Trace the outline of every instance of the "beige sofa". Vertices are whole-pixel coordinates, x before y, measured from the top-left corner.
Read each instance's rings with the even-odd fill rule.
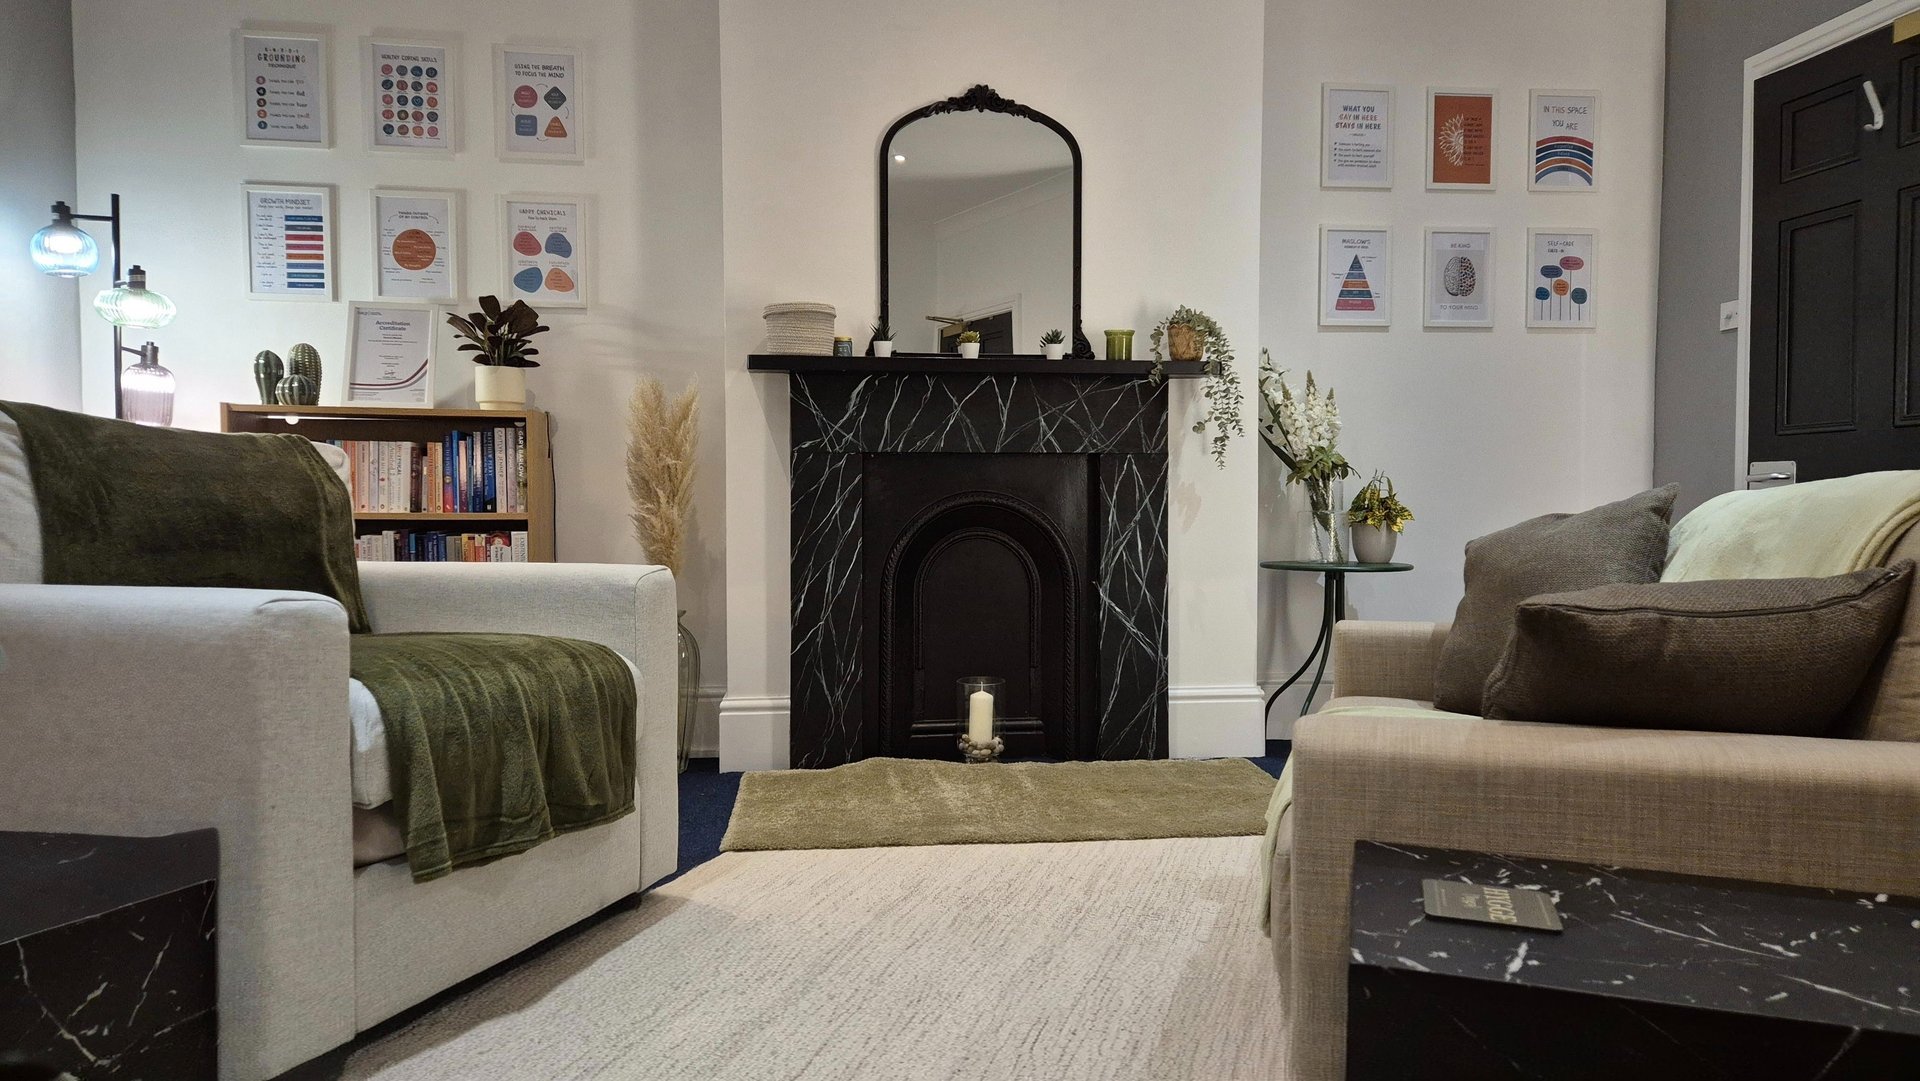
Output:
[[[1438,846],[1765,881],[1920,895],[1920,741],[1920,731],[1905,724],[1874,727],[1875,739],[1828,739],[1599,728],[1486,720],[1427,708],[1445,625],[1349,621],[1338,625],[1335,641],[1335,700],[1297,726],[1292,753],[1293,801],[1278,823],[1271,898],[1272,943],[1286,1002],[1290,1075],[1296,1081],[1337,1081],[1345,1061],[1350,874],[1353,845],[1359,840]],[[1920,695],[1920,597],[1862,697],[1862,709]],[[1920,558],[1919,528],[1902,539],[1893,558]]]

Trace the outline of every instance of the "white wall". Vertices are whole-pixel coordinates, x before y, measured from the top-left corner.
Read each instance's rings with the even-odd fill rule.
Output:
[[[1269,0],[1262,227],[1262,327],[1278,364],[1336,387],[1346,425],[1342,449],[1364,472],[1386,467],[1416,515],[1395,556],[1417,565],[1413,573],[1354,577],[1350,593],[1353,614],[1375,619],[1449,619],[1460,594],[1465,541],[1537,513],[1581,510],[1650,484],[1653,338],[1656,293],[1665,4],[1657,0],[1543,7],[1521,0]],[[1395,188],[1386,192],[1319,189],[1317,157],[1320,83],[1344,80],[1395,86]],[[1393,230],[1394,325],[1387,330],[1316,327],[1317,228],[1322,223],[1389,225]],[[1490,330],[1422,330],[1422,229],[1443,225],[1492,226],[1496,231],[1496,326]],[[1499,90],[1495,193],[1424,191],[1424,92],[1429,84]],[[1601,306],[1594,331],[1526,330],[1521,303],[1527,227],[1595,227]],[[1529,88],[1597,89],[1602,93],[1597,191],[1583,194],[1529,193],[1526,188],[1527,99]],[[1319,621],[1319,587],[1302,575],[1269,574],[1262,585],[1263,678],[1277,684],[1299,663]],[[1281,473],[1263,451],[1262,558],[1297,556],[1311,546],[1298,500],[1279,496]],[[1274,709],[1276,735],[1298,707],[1300,688]]]
[[[1188,303],[1211,312],[1240,344],[1244,379],[1250,383],[1260,330],[1258,245],[1262,8],[1255,0],[1179,5],[1154,2],[976,0],[957,18],[953,5],[925,0],[851,0],[798,4],[775,0],[731,0],[721,11],[726,269],[728,696],[721,718],[722,768],[784,763],[789,662],[787,379],[744,372],[744,357],[764,347],[761,307],[780,300],[823,299],[838,305],[843,335],[872,321],[877,298],[875,155],[886,127],[901,114],[981,82],[1055,117],[1075,134],[1084,154],[1084,322],[1093,334],[1118,325],[1146,331],[1175,304]],[[1196,384],[1175,387],[1170,511],[1172,742],[1174,754],[1257,753],[1260,743],[1255,668],[1255,449],[1242,440],[1225,471],[1215,471],[1202,439],[1188,430],[1197,405]]]
[[[558,557],[570,561],[640,562],[644,557],[630,533],[624,475],[625,403],[636,377],[655,374],[676,391],[691,379],[705,393],[700,485],[680,597],[690,625],[707,646],[703,684],[717,690],[725,676],[722,563],[724,451],[719,373],[720,324],[718,17],[716,4],[675,2],[524,5],[506,0],[469,0],[455,8],[438,0],[338,0],[322,7],[295,0],[211,0],[170,6],[165,18],[152,18],[142,0],[77,0],[73,9],[79,71],[112,75],[84,79],[77,95],[80,196],[91,205],[113,189],[125,193],[128,248],[180,307],[177,323],[154,335],[181,385],[175,423],[204,429],[217,425],[217,402],[255,400],[250,365],[255,351],[310,341],[324,358],[323,402],[339,402],[346,351],[346,302],[373,296],[369,189],[376,186],[455,188],[466,192],[464,291],[503,294],[497,196],[518,190],[584,193],[592,200],[591,309],[542,313],[554,330],[541,341],[543,366],[530,373],[531,404],[550,412],[557,479]],[[450,159],[370,152],[358,117],[358,51],[363,34],[428,33],[443,25],[462,50],[459,71],[467,96],[461,152]],[[243,147],[236,136],[229,34],[244,23],[309,23],[318,16],[332,33],[333,148]],[[543,41],[584,46],[588,160],[579,165],[500,163],[490,129],[492,44]],[[334,185],[339,299],[331,304],[246,301],[239,186],[248,181]],[[471,367],[443,327],[434,388],[442,406],[471,404]],[[85,400],[96,413],[111,408],[106,326],[91,319],[86,326]]]
[[[96,206],[76,202],[71,21],[66,3],[53,0],[0,0],[0,138],[0,296],[7,297],[7,328],[0,336],[0,398],[74,409],[80,405],[79,330],[80,288],[89,288],[88,296],[109,284],[105,270],[80,285],[38,273],[26,255],[31,235],[51,222],[50,204],[62,200],[85,212],[105,212],[105,201]],[[101,243],[103,267],[111,265],[105,227],[88,225]]]

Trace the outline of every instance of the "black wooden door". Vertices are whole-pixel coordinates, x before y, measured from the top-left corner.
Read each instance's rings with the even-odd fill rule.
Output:
[[[1920,465],[1920,285],[1913,272],[1920,243],[1920,38],[1897,43],[1882,29],[1755,82],[1750,346],[1749,460],[1797,462],[1800,481]]]

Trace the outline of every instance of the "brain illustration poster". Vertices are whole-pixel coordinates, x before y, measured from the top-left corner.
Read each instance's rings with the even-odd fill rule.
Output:
[[[324,148],[330,143],[325,37],[235,31],[234,45],[239,61],[244,141],[259,144],[290,144]]]
[[[1424,324],[1430,327],[1489,327],[1493,325],[1493,233],[1489,230],[1453,230],[1429,229],[1426,235],[1426,257],[1425,280],[1426,308]]]
[[[1490,189],[1494,188],[1493,167],[1493,147],[1496,125],[1495,94],[1491,91],[1430,88],[1428,94],[1427,139],[1427,187],[1434,189]]]
[[[519,47],[495,46],[497,126],[500,158],[511,160],[578,162],[584,159],[581,113],[583,95],[580,56],[576,50],[542,50]]]
[[[524,300],[537,309],[586,306],[585,203],[578,196],[510,196],[503,200],[505,259],[508,281],[503,296],[508,300]]]
[[[1392,188],[1393,179],[1392,152],[1392,91],[1391,87],[1326,84],[1322,86],[1322,186],[1334,188]]]
[[[1529,186],[1532,190],[1590,191],[1594,188],[1599,114],[1599,95],[1589,92],[1536,91],[1530,93]]]
[[[454,149],[452,80],[454,63],[448,47],[428,44],[397,44],[369,41],[366,46],[363,92],[371,147],[378,149],[446,151]]]
[[[382,189],[373,192],[373,208],[377,297],[451,301],[459,296],[457,273],[459,246],[459,193],[450,191],[405,191]]]
[[[1588,328],[1595,327],[1597,297],[1596,280],[1595,237],[1591,230],[1529,230],[1529,264],[1527,284],[1527,326],[1532,327]]]
[[[1391,321],[1391,285],[1390,234],[1386,228],[1323,226],[1321,232],[1319,324],[1323,326],[1388,326]]]

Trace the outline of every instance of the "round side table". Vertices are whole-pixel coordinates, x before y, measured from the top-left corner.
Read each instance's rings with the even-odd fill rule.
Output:
[[[1260,561],[1259,567],[1266,570],[1323,574],[1323,617],[1314,645],[1300,667],[1267,698],[1264,709],[1268,712],[1281,693],[1296,683],[1317,658],[1319,663],[1299,715],[1306,716],[1321,684],[1331,647],[1334,624],[1343,619],[1346,600],[1345,576],[1352,573],[1389,573],[1413,570],[1412,564],[1390,562],[1385,563],[1331,562],[1311,560]]]

